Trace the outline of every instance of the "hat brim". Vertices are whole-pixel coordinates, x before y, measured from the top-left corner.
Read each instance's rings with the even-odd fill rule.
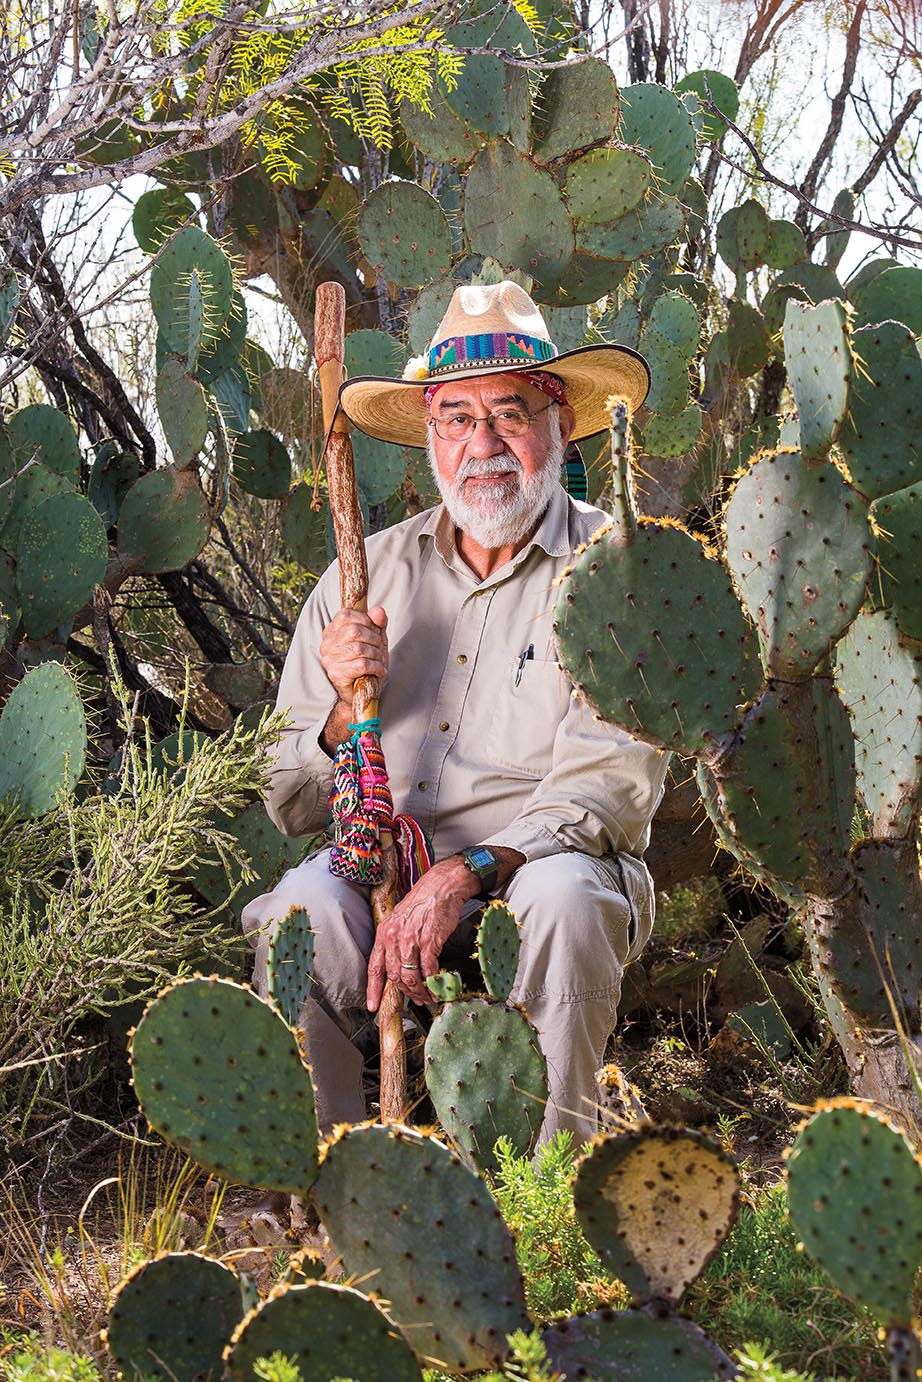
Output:
[[[613,395],[624,399],[632,410],[641,406],[650,388],[650,370],[643,356],[625,346],[607,345],[580,347],[534,366],[511,362],[493,366],[470,366],[449,370],[417,380],[359,376],[342,384],[338,400],[350,422],[374,438],[406,446],[426,447],[427,433],[424,392],[430,385],[503,373],[553,373],[562,379],[576,419],[571,439],[575,441],[603,430],[611,424],[607,403]]]

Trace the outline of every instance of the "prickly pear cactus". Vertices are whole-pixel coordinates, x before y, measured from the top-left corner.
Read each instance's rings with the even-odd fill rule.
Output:
[[[639,1377],[662,1378],[674,1382],[712,1382],[716,1379],[730,1379],[738,1375],[732,1360],[692,1322],[680,1316],[651,1314],[640,1310],[615,1311],[605,1308],[557,1322],[543,1331],[543,1339],[551,1365],[566,1377],[603,1377],[613,1382],[630,1382]]]
[[[30,671],[11,693],[0,717],[0,797],[16,802],[19,813],[28,818],[37,817],[52,809],[61,796],[72,791],[81,775],[86,757],[87,735],[83,705],[70,674],[58,663],[48,662]]]
[[[240,1278],[222,1263],[195,1253],[171,1253],[141,1264],[121,1283],[111,1307],[106,1338],[109,1355],[122,1376],[132,1382],[144,1382],[148,1379],[200,1378],[209,1382],[217,1382],[222,1373],[222,1359],[229,1338],[244,1315]]]
[[[270,997],[289,1026],[296,1026],[310,989],[313,973],[313,934],[308,913],[302,908],[293,907],[277,927],[270,944],[267,962],[267,978]]]
[[[510,909],[502,901],[493,901],[484,909],[478,927],[476,944],[477,956],[486,989],[490,996],[501,1001],[506,1001],[512,989],[518,967],[521,943],[517,920]]]
[[[913,1315],[913,1286],[922,1258],[922,1164],[903,1136],[877,1110],[848,1100],[824,1103],[800,1128],[785,1166],[790,1217],[808,1252],[821,1263],[841,1291],[866,1307],[885,1328],[909,1328]]]
[[[295,1034],[269,1005],[240,985],[217,979],[197,978],[171,986],[148,1006],[130,1041],[134,1089],[147,1119],[162,1135],[210,1171],[242,1184],[302,1194],[313,1184],[317,1174],[318,1135],[313,1087]]]

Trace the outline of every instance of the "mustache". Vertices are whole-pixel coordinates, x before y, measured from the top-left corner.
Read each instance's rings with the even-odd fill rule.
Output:
[[[455,484],[461,484],[469,478],[480,478],[495,475],[505,475],[513,473],[521,477],[524,473],[520,460],[510,453],[505,453],[498,456],[482,459],[469,459],[460,465],[455,476]]]

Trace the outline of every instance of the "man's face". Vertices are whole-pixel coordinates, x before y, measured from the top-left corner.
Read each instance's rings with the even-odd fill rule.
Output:
[[[456,525],[487,549],[516,544],[532,531],[546,508],[558,482],[564,449],[573,425],[572,409],[552,403],[548,395],[522,379],[500,374],[445,383],[433,397],[431,418],[444,421],[462,414],[481,419],[509,408],[536,415],[527,430],[517,437],[500,437],[483,421],[479,421],[472,435],[462,441],[443,438],[432,425],[429,429],[429,459],[444,502]]]

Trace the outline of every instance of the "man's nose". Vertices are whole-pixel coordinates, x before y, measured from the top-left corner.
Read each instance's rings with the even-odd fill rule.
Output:
[[[499,436],[489,424],[488,418],[476,418],[474,422],[474,430],[467,443],[467,451],[469,456],[483,458],[502,453],[506,448],[506,439]]]

